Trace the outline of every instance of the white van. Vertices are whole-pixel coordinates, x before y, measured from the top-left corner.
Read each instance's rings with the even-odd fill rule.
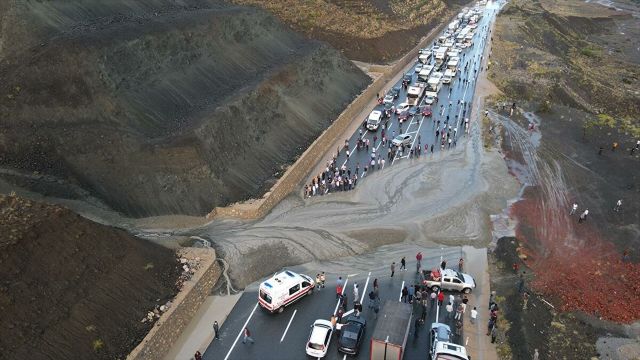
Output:
[[[275,312],[282,313],[285,307],[293,303],[308,294],[311,295],[315,286],[315,282],[308,276],[303,274],[299,274],[289,270],[285,270],[268,279],[260,284],[258,301],[261,306],[271,312]]]
[[[366,127],[368,130],[375,131],[377,130],[381,122],[382,116],[382,112],[377,110],[373,110],[370,114],[367,120]]]

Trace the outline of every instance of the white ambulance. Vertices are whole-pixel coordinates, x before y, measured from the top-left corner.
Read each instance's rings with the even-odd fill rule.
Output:
[[[285,307],[293,303],[304,296],[312,294],[316,283],[308,276],[303,274],[299,274],[289,270],[285,270],[268,279],[260,284],[258,301],[261,306],[271,312],[275,312],[282,313]]]

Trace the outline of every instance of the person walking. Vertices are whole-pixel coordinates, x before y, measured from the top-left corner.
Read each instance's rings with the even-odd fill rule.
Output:
[[[219,340],[219,326],[217,321],[214,321],[213,327],[214,333],[214,338]]]
[[[414,323],[414,336],[417,337],[418,337],[419,329],[421,326],[421,319],[417,317]]]
[[[539,360],[539,352],[537,348],[535,349],[534,350],[533,360]]]
[[[393,277],[395,272],[395,262],[392,262],[390,269],[391,269],[391,276],[389,277]]]
[[[444,260],[442,261],[440,266],[442,270],[445,270],[446,268],[446,264],[447,264],[446,260]]]
[[[497,335],[497,325],[495,322],[494,324],[491,331],[491,343],[495,343]]]
[[[570,213],[570,215],[574,215],[576,212],[578,208],[578,204],[577,203],[573,203]]]
[[[356,283],[354,283],[353,290],[354,300],[355,302],[358,298],[359,300],[359,291],[358,284]]]
[[[449,320],[453,318],[453,305],[450,301],[446,306],[447,315],[447,319]]]
[[[461,258],[459,260],[458,269],[459,267],[459,272],[462,272],[464,267],[464,260],[465,259]]]
[[[460,303],[457,308],[456,310],[455,319],[458,320],[462,320],[462,317],[465,311],[465,304],[461,303]]]
[[[476,324],[475,323],[477,319],[477,313],[478,315],[477,308],[475,307],[471,310],[470,315],[470,320],[472,324]]]
[[[585,221],[586,221],[587,217],[589,213],[589,210],[587,209],[580,215],[579,219],[579,223],[581,223]]]
[[[616,205],[615,205],[613,210],[616,212],[620,212],[619,211],[622,205],[622,201],[620,198],[616,203]]]
[[[320,277],[320,288],[325,288],[326,277],[325,272],[321,272]]]
[[[442,306],[444,299],[444,293],[441,291],[440,291],[437,296],[438,300],[438,306]]]
[[[408,286],[408,295],[407,302],[409,303],[413,303],[413,298],[415,293],[415,289],[414,286]]]
[[[246,328],[245,326],[243,333],[243,338],[242,342],[244,345],[248,341],[253,344],[254,343],[255,343],[254,339],[251,337],[251,333],[247,326]]]
[[[408,294],[408,290],[406,286],[403,288],[401,292],[401,301],[405,303],[407,303]]]
[[[401,258],[401,262],[400,271],[406,271],[406,260],[404,256]]]
[[[336,287],[336,299],[339,299],[341,296],[343,292],[343,286],[341,284],[337,284]]]
[[[200,351],[196,351],[194,355],[194,359],[197,360],[202,360],[202,353],[201,355]]]
[[[420,272],[421,262],[423,258],[423,256],[421,252],[418,252],[416,255],[417,266],[416,264],[417,273],[419,273]]]

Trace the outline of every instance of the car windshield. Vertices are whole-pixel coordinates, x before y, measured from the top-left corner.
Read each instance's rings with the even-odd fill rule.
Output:
[[[260,290],[260,298],[266,302],[270,304],[271,304],[272,300],[271,296],[267,294],[267,293],[262,290]]]
[[[463,274],[457,271],[453,271],[455,272],[455,276],[460,280],[463,282],[465,281],[464,276],[462,275]]]
[[[436,360],[466,360],[466,359],[460,356],[448,354],[438,354],[435,359]]]
[[[319,344],[309,343],[309,347],[316,350],[322,350],[323,346],[323,344]]]

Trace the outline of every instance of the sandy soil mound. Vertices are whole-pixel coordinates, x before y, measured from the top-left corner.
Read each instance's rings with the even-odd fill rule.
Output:
[[[0,195],[0,333],[0,359],[106,359],[123,358],[144,336],[151,325],[140,323],[141,319],[160,302],[164,303],[174,295],[175,282],[179,274],[173,251],[133,237],[123,231],[96,224],[81,217],[64,208]]]
[[[230,0],[238,4],[252,5],[263,8],[272,13],[298,31],[316,39],[325,41],[344,52],[349,59],[375,63],[388,62],[398,58],[414,46],[420,38],[459,8],[469,2],[462,0],[324,0],[316,1],[279,0]]]
[[[186,1],[182,6],[170,1],[116,1],[106,4],[99,1],[79,0],[74,4],[55,2],[30,2],[12,7],[1,1],[6,13],[0,35],[0,118],[0,175],[11,184],[50,196],[85,200],[90,194],[130,217],[172,214],[204,215],[215,207],[262,194],[282,172],[337,116],[344,108],[371,80],[338,52],[318,42],[305,39],[283,26],[265,11],[206,1]]]

